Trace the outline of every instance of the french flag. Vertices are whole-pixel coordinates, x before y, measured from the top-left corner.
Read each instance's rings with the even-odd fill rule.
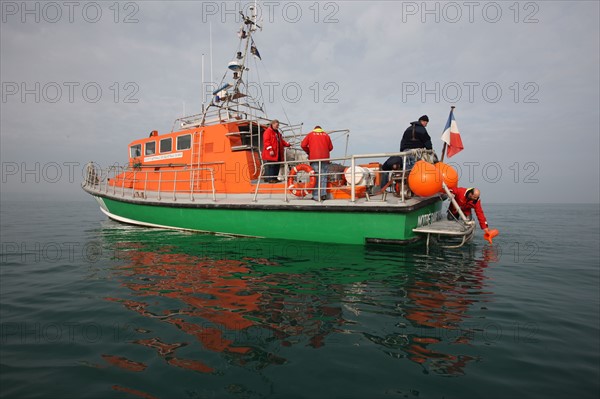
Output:
[[[464,149],[456,121],[454,117],[453,110],[454,107],[451,108],[450,114],[443,133],[441,138],[447,145],[447,153],[448,159]]]

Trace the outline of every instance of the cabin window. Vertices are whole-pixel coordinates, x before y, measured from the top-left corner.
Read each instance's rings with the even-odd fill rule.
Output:
[[[168,138],[164,139],[161,139],[160,142],[160,152],[163,153],[170,152],[172,149],[172,138]]]
[[[141,156],[141,144],[137,144],[130,147],[130,156],[131,158],[135,158]]]
[[[156,142],[154,141],[150,142],[147,142],[145,145],[145,155],[154,155],[156,152]]]
[[[191,135],[183,135],[185,136],[181,136],[177,137],[177,150],[185,150],[191,148]]]

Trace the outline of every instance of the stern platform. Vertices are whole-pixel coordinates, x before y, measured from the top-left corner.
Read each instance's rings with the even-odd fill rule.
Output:
[[[475,228],[475,223],[471,221],[464,222],[455,220],[440,220],[424,226],[414,228],[413,231],[418,234],[426,234],[427,238],[427,246],[429,246],[430,238],[432,235],[440,241],[440,246],[447,248],[459,248],[472,239]]]

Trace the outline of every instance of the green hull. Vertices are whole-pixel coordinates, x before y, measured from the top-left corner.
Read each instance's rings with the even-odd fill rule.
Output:
[[[406,210],[400,207],[388,207],[375,209],[358,205],[338,206],[305,207],[283,206],[273,207],[257,206],[253,204],[233,206],[199,205],[148,204],[131,201],[116,200],[106,197],[96,197],[105,213],[113,219],[132,224],[235,235],[346,244],[364,244],[370,242],[395,243],[407,243],[420,239],[411,229],[417,227],[420,215],[439,215],[442,207],[442,200],[438,198],[427,199],[418,205]]]

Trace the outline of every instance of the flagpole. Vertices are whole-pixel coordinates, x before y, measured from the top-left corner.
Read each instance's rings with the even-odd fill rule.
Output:
[[[442,151],[441,162],[445,161],[444,160],[445,155],[447,146],[447,144],[445,141],[443,147]],[[451,106],[451,115],[456,107],[455,106]]]

